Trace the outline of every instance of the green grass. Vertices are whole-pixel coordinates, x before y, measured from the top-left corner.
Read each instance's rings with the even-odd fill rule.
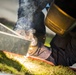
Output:
[[[14,60],[14,58],[11,59],[6,56],[5,53],[4,53],[0,51],[0,72],[10,73],[16,75],[76,75],[76,72],[72,71],[69,67],[65,67],[60,65],[58,66],[52,66],[49,64],[43,62],[43,61],[31,59],[29,58],[23,59],[26,61],[23,63],[25,63],[25,67],[24,64],[18,63],[20,62],[16,60]]]
[[[46,36],[46,40],[44,44],[44,45],[50,47],[50,43],[52,39],[52,37],[50,36]]]
[[[46,39],[44,45],[48,47],[51,47],[50,43],[55,35],[46,33]]]

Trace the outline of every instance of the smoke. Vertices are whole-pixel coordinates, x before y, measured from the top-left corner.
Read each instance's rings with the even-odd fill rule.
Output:
[[[18,20],[14,28],[14,30],[21,34],[21,35],[25,36],[26,41],[27,40],[30,40],[32,45],[36,45],[37,43],[37,38],[36,40],[33,34],[35,33],[35,29],[32,28],[33,24],[34,24],[33,21],[34,14],[37,8],[35,5],[33,0],[19,0],[19,4],[18,15]]]
[[[37,44],[37,38],[32,34],[36,32],[35,31],[34,29],[29,29],[29,30],[25,32],[25,39],[32,41],[31,42],[31,46],[36,46]]]
[[[37,13],[42,11],[42,9],[46,7],[47,3],[49,3],[53,1],[54,0],[19,0],[19,6],[18,15],[18,19],[15,29],[18,28],[16,29],[21,29],[28,30],[33,27],[31,26],[34,26],[34,19],[35,21],[34,17],[36,13],[37,15]]]
[[[32,44],[36,45],[37,44],[37,38],[36,37],[34,37],[34,35],[33,35],[35,33],[36,30],[33,28],[36,27],[36,24],[39,25],[37,26],[39,29],[44,30],[40,28],[38,26],[40,26],[40,25],[44,25],[44,23],[42,22],[44,20],[43,17],[42,18],[38,17],[38,14],[37,17],[36,17],[37,12],[39,14],[38,12],[41,12],[41,10],[45,7],[48,2],[50,2],[51,0],[19,0],[18,20],[15,27],[14,30],[23,30],[23,32],[21,34],[24,35],[26,39],[31,40],[32,41]],[[45,29],[44,26],[41,27]],[[36,19],[34,18],[35,17],[39,19]],[[39,23],[35,23],[35,22],[39,22]],[[35,20],[38,20],[38,21]],[[45,33],[45,31],[44,32]],[[41,13],[40,13],[41,14]],[[43,23],[43,24],[42,23]],[[37,29],[37,28],[36,28]],[[25,32],[24,31],[25,31]],[[40,32],[40,31],[39,32]],[[24,33],[23,32],[24,32]]]

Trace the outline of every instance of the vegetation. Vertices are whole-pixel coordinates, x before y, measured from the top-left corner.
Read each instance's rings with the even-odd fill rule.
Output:
[[[20,61],[18,60],[16,60],[13,58],[17,56],[15,55],[16,56],[13,55],[11,59],[10,56],[11,58],[11,54],[8,55],[1,51],[0,52],[0,71],[3,72],[12,74],[17,75],[76,75],[76,72],[75,72],[68,67],[60,66],[62,65],[58,66],[53,66],[49,64],[45,63],[42,61],[38,60],[38,61],[33,59],[27,58],[22,59],[24,60],[24,63],[20,63]],[[17,57],[18,59],[21,57]]]
[[[46,36],[46,40],[44,45],[48,47],[50,47],[50,43],[53,37],[51,36]]]

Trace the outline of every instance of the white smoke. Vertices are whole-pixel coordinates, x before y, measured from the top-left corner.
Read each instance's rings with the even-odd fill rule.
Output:
[[[25,31],[25,39],[32,41],[31,42],[31,46],[33,46],[37,45],[37,38],[33,35],[35,32],[35,30],[34,29],[30,29],[27,31]]]

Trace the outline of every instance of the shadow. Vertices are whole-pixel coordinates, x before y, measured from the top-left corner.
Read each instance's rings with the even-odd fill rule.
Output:
[[[0,23],[2,23],[7,26],[11,28],[13,28],[15,24],[15,22],[10,21],[4,18],[0,18]]]

